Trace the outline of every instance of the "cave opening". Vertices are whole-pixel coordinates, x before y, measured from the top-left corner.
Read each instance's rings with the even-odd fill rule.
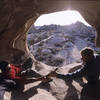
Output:
[[[84,19],[79,12],[75,11],[69,11],[70,10],[66,11],[58,12],[47,14],[41,15],[31,27],[28,32],[27,36],[27,40],[28,48],[35,58],[37,60],[51,66],[55,66],[62,67],[62,66],[74,63],[81,63],[81,61],[80,50],[84,48],[85,47],[90,47],[96,50],[95,41],[96,30],[87,23]]]

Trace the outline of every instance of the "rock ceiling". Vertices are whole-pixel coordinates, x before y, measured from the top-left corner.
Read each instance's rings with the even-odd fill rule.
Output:
[[[98,0],[1,0],[0,3],[0,47],[1,45],[0,54],[0,60],[1,60],[5,59],[10,61],[12,58],[13,57],[20,53],[19,52],[23,51],[25,52],[25,56],[30,55],[27,53],[29,53],[27,48],[26,39],[26,33],[30,27],[42,13],[43,14],[59,11],[70,9],[71,10],[76,10],[80,12],[80,13],[88,23],[94,27],[97,31],[96,45],[99,47],[100,45],[100,16],[100,1]]]

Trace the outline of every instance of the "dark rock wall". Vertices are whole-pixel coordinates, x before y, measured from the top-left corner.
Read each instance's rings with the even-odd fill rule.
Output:
[[[98,0],[61,0],[0,0],[0,47],[1,45],[0,52],[0,60],[1,60],[5,59],[10,61],[14,55],[21,51],[25,52],[25,53],[27,57],[28,51],[26,44],[26,33],[30,27],[41,14],[47,13],[64,10],[68,9],[77,10],[79,11],[88,23],[92,25],[92,26],[96,28],[97,32],[97,38],[96,42],[97,46],[100,46],[100,35],[99,37],[100,31],[100,24],[99,20],[100,10],[100,1]]]

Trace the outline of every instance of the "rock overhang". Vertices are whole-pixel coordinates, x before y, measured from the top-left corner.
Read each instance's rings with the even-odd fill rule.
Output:
[[[26,33],[30,27],[42,13],[43,14],[59,11],[71,9],[72,10],[76,10],[80,12],[80,13],[84,18],[87,22],[95,28],[97,32],[96,44],[99,48],[100,44],[100,24],[99,20],[100,10],[99,12],[100,6],[100,1],[98,0],[61,0],[24,0],[17,0],[19,1],[14,0],[8,1],[10,0],[2,0],[4,1],[0,1],[0,8],[3,8],[1,9],[0,10],[0,46],[1,46],[0,53],[1,56],[0,57],[1,61],[3,59],[10,60],[12,56],[10,56],[14,54],[14,53],[19,51],[20,53],[20,50],[24,52],[25,52],[26,56],[29,56],[29,53],[26,42]]]

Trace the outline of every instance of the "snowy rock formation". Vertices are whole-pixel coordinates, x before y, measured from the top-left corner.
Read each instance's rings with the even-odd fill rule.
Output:
[[[75,24],[63,26],[57,25],[50,25],[46,26],[46,25],[39,27],[32,26],[28,33],[27,39],[29,47],[29,48],[31,52],[37,60],[49,65],[54,66],[61,66],[69,64],[76,62],[80,62],[80,58],[81,58],[80,54],[80,50],[85,47],[90,47],[94,49],[96,49],[95,44],[95,29],[94,29],[91,27],[87,26],[80,22],[76,22]]]

